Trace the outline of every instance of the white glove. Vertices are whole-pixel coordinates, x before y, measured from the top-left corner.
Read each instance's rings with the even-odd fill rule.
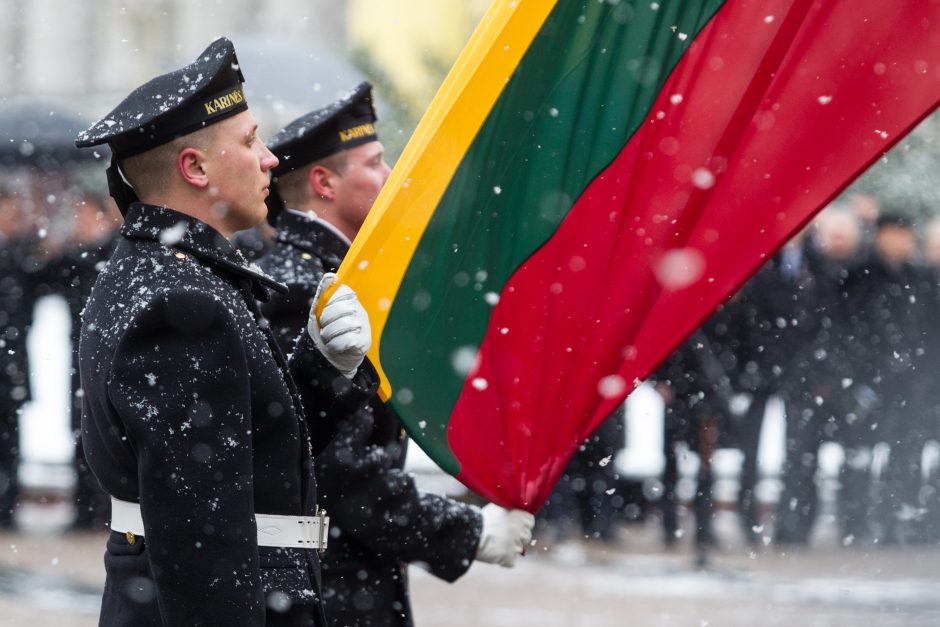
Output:
[[[368,316],[352,289],[345,285],[340,285],[327,302],[318,320],[316,314],[317,304],[323,292],[337,280],[335,273],[326,273],[320,281],[309,314],[307,330],[319,350],[330,363],[349,379],[353,378],[371,346],[372,336]]]
[[[489,504],[481,509],[483,520],[482,532],[476,555],[476,559],[483,562],[497,564],[509,568],[513,567],[518,557],[523,551],[524,547],[531,541],[533,528],[535,520],[531,513],[519,509],[507,510],[495,504]]]

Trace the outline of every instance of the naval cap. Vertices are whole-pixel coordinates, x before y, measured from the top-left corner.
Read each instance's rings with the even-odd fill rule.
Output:
[[[241,86],[244,78],[240,69],[232,42],[223,37],[214,41],[189,65],[157,77],[138,87],[106,116],[78,135],[75,143],[80,149],[107,143],[116,157],[122,159],[156,147],[248,109]]]
[[[304,115],[289,124],[275,135],[268,144],[269,149],[279,158],[279,164],[272,173],[276,176],[284,174],[336,153],[378,139],[375,127],[376,117],[372,95],[372,85],[365,80],[346,95],[324,107]]]
[[[344,96],[324,107],[306,114],[293,121],[276,134],[268,143],[268,147],[279,160],[278,166],[272,171],[273,181],[268,199],[268,220],[273,224],[278,214],[285,206],[277,191],[277,178],[319,160],[340,152],[378,139],[375,124],[377,118],[374,107],[371,84],[365,80]]]

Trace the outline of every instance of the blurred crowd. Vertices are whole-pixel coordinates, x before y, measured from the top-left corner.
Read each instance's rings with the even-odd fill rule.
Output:
[[[807,544],[819,509],[819,448],[825,442],[836,442],[845,453],[838,475],[837,512],[843,544],[940,542],[940,470],[936,453],[940,439],[940,388],[930,384],[940,363],[940,219],[917,225],[904,213],[857,196],[825,209],[659,367],[652,380],[665,405],[662,494],[658,501],[666,545],[681,537],[678,454],[686,449],[699,456],[695,495],[687,510],[695,517],[695,545],[706,548],[713,542],[712,455],[717,448],[737,448],[742,454],[737,508],[745,537],[752,543]],[[111,199],[67,186],[53,193],[43,186],[4,185],[0,180],[0,346],[4,354],[0,382],[0,527],[12,527],[18,495],[18,414],[30,397],[26,340],[37,298],[58,293],[69,303],[75,349],[81,306],[113,244],[121,218]],[[641,500],[641,495],[625,493],[610,459],[623,447],[625,418],[622,410],[611,417],[582,447],[542,512],[543,523],[561,537],[578,527],[585,535],[611,541],[624,504]],[[786,416],[786,457],[777,500],[757,499],[757,449],[769,401],[782,400]],[[76,445],[75,529],[105,528],[109,503],[84,465],[78,431],[81,395],[75,363],[72,368],[73,433]],[[264,247],[266,233],[242,233],[238,239],[244,251],[254,258]]]
[[[918,225],[904,212],[861,195],[830,205],[762,267],[743,288],[668,358],[651,378],[665,405],[662,493],[658,501],[666,545],[673,545],[681,535],[678,454],[685,449],[699,456],[695,493],[687,510],[694,518],[694,543],[702,550],[713,544],[712,456],[716,448],[736,448],[742,452],[737,507],[743,533],[751,544],[807,545],[820,509],[819,447],[828,441],[839,445],[844,453],[838,476],[836,514],[842,544],[914,544],[940,541],[940,472],[936,454],[940,433],[940,389],[932,384],[940,363],[940,218]],[[581,526],[586,535],[609,540],[616,516],[604,510],[616,478],[612,467],[598,463],[623,445],[623,429],[606,426],[583,446],[547,507],[549,526],[571,525],[572,517],[560,503],[579,504],[567,495],[574,485],[590,521]],[[779,399],[785,408],[786,450],[777,499],[758,498],[758,444],[770,400]]]
[[[120,215],[110,198],[84,192],[78,186],[52,191],[42,176],[22,172],[0,183],[0,346],[3,356],[0,374],[0,529],[13,527],[16,504],[20,494],[18,475],[19,447],[18,419],[20,411],[31,396],[28,355],[26,343],[37,299],[52,294],[61,295],[68,303],[72,323],[71,410],[72,434],[76,449],[74,465],[76,473],[74,529],[104,529],[109,519],[109,502],[84,464],[79,435],[81,403],[77,365],[77,354],[80,312],[98,272],[109,255],[120,223]]]

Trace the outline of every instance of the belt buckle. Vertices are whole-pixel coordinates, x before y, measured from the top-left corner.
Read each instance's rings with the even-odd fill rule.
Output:
[[[326,548],[327,540],[327,531],[329,518],[326,514],[326,510],[320,509],[315,517],[302,516],[296,521],[300,526],[298,544],[306,548],[315,548],[322,554]]]
[[[318,510],[317,519],[319,523],[318,528],[319,541],[318,552],[321,556],[327,548],[328,528],[329,519],[326,510],[322,508]]]

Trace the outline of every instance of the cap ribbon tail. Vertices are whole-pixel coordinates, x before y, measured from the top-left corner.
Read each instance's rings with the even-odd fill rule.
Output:
[[[110,194],[114,199],[122,215],[125,216],[130,204],[139,201],[134,189],[128,184],[120,170],[116,156],[112,155],[111,162],[106,172],[109,190]]]

